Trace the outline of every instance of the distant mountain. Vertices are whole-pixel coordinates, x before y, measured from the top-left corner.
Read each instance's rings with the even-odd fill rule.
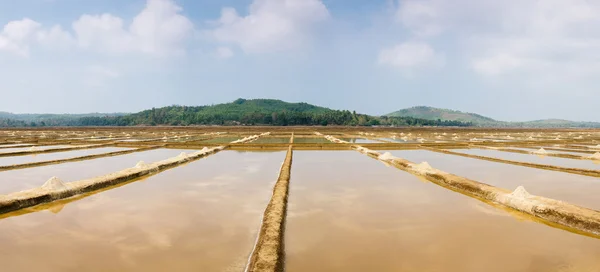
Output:
[[[129,113],[97,113],[75,114],[16,114],[8,112],[0,112],[0,127],[5,126],[35,126],[39,125],[50,126],[61,126],[76,125],[81,118],[86,117],[111,117],[127,115]]]
[[[409,108],[386,114],[386,116],[401,117],[409,117],[425,119],[430,120],[438,120],[436,119],[444,120],[457,121],[478,123],[482,123],[497,122],[494,119],[477,114],[464,112],[453,110],[437,108],[425,106],[417,106],[415,107]]]
[[[52,119],[75,119],[83,117],[92,117],[115,116],[121,116],[129,114],[127,113],[96,113],[74,114],[29,114],[31,113],[23,114],[16,114],[8,112],[4,112],[0,111],[0,118],[24,121],[40,121]]]
[[[409,108],[386,114],[387,116],[420,118],[430,120],[443,120],[453,121],[470,122],[477,126],[504,127],[520,127],[543,128],[566,128],[570,127],[583,128],[600,128],[600,122],[581,122],[558,119],[548,119],[520,122],[512,122],[500,121],[484,116],[478,114],[424,106],[417,106],[415,107]]]
[[[79,119],[79,125],[86,126],[101,126],[114,125],[121,126],[144,125],[270,125],[288,126],[286,125],[344,125],[353,126],[357,125],[364,126],[378,125],[417,126],[468,126],[472,123],[418,119],[410,117],[383,117],[360,114],[346,110],[335,110],[306,103],[291,103],[279,100],[269,99],[240,99],[232,102],[214,105],[202,106],[182,106],[178,105],[151,109],[125,116],[109,117],[84,117]]]
[[[374,116],[358,113],[348,110],[335,110],[306,103],[293,103],[272,99],[244,99],[240,98],[232,102],[205,106],[186,106],[176,105],[150,109],[135,113],[44,114],[16,114],[4,112],[0,112],[0,127],[68,126],[131,126],[144,125],[148,126],[165,125],[274,125],[282,126],[295,125],[332,125],[355,126],[469,126],[492,127],[524,127],[541,128],[588,127],[600,127],[600,123],[594,122],[579,122],[557,119],[538,120],[526,122],[509,122],[499,121],[479,114],[422,106],[414,107],[401,110],[382,116]]]

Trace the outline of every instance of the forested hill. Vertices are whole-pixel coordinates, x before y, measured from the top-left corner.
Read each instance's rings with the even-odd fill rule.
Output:
[[[485,123],[496,122],[494,119],[477,114],[464,112],[453,110],[446,109],[436,108],[425,106],[417,106],[410,108],[404,109],[394,112],[387,114],[387,116],[406,117],[423,118],[421,119],[435,120],[439,119],[442,120],[453,120],[467,122],[481,123]]]
[[[422,106],[418,106],[400,110],[388,114],[385,116],[404,117],[410,117],[431,120],[446,120],[466,122],[473,124],[474,126],[487,127],[511,127],[534,128],[600,128],[600,122],[582,122],[557,119],[548,119],[532,121],[516,122],[499,121],[488,117],[473,113],[464,112],[453,110]]]
[[[395,125],[411,126],[418,125],[441,126],[470,126],[470,123],[451,121],[426,120],[408,117],[379,117],[360,114],[346,110],[334,110],[305,103],[290,103],[279,100],[265,99],[238,99],[233,102],[207,106],[172,106],[152,109],[124,116],[110,117],[84,117],[79,120],[79,125],[86,126],[114,126],[153,125],[278,125],[282,126],[293,125]]]
[[[17,114],[0,111],[0,127],[13,127],[36,126],[69,126],[78,125],[81,118],[86,117],[101,117],[110,116],[110,117],[127,115],[127,113],[98,113],[76,114],[33,114],[29,113],[23,114]]]

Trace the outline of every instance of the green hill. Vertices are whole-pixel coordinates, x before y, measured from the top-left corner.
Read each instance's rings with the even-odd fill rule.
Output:
[[[457,121],[479,123],[484,123],[497,122],[494,119],[477,114],[445,109],[423,106],[417,106],[415,107],[409,108],[386,114],[386,116],[401,117],[409,117],[426,119],[431,120],[438,120],[436,119],[444,120]]]
[[[270,99],[240,99],[232,102],[214,105],[202,106],[171,106],[159,108],[154,108],[125,116],[111,117],[84,117],[79,120],[79,125],[88,126],[98,126],[115,125],[120,126],[143,125],[275,125],[283,126],[294,125],[345,125],[352,126],[359,125],[363,126],[380,125],[419,126],[468,126],[472,123],[418,119],[410,117],[383,117],[360,114],[346,110],[334,110],[305,103],[292,103]]]
[[[500,121],[474,113],[470,113],[453,110],[422,106],[415,107],[404,109],[388,114],[385,116],[404,117],[410,117],[431,120],[453,121],[470,122],[476,126],[489,127],[512,127],[535,128],[600,128],[600,122],[582,122],[559,119],[548,119],[520,122],[512,122]]]
[[[42,124],[50,126],[67,125],[75,125],[80,118],[87,117],[103,117],[108,116],[110,117],[127,115],[127,113],[97,113],[75,114],[17,114],[6,112],[0,112],[0,119],[7,123],[19,124],[17,126],[22,126],[24,124],[32,124],[30,123],[38,124]],[[4,125],[7,126],[12,126],[10,125]]]

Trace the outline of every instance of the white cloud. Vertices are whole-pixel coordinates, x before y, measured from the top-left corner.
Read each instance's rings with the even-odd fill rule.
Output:
[[[10,22],[5,25],[0,33],[0,50],[8,51],[19,55],[26,56],[29,54],[29,45],[32,40],[35,40],[35,35],[38,30],[41,26],[39,23],[28,18],[23,18],[25,19]]]
[[[310,39],[312,31],[317,24],[329,18],[329,12],[321,0],[254,0],[249,9],[249,14],[241,17],[234,8],[224,8],[217,23],[217,27],[210,32],[215,39],[220,42],[239,45],[245,52],[258,53],[272,51],[290,50],[304,45]]]
[[[218,47],[216,51],[216,56],[219,58],[225,59],[233,57],[234,53],[233,52],[230,48],[226,47]]]
[[[148,0],[145,8],[135,17],[127,29],[122,19],[111,14],[93,15],[84,15],[72,24],[79,46],[109,53],[138,52],[160,55],[177,54],[183,53],[185,40],[189,37],[194,27],[191,21],[179,13],[183,9],[170,0]]]
[[[413,33],[419,36],[433,36],[439,34],[443,28],[437,21],[439,16],[440,11],[436,10],[437,6],[431,4],[431,2],[425,1],[402,1],[396,13],[396,20],[400,22],[405,26],[413,31]]]
[[[85,14],[72,23],[73,35],[58,25],[45,29],[40,23],[27,18],[17,21],[12,21],[6,24],[0,34],[0,50],[8,51],[23,56],[28,56],[30,47],[37,44],[48,47],[59,48],[68,48],[74,45],[85,50],[91,50],[104,53],[122,53],[135,52],[154,55],[168,55],[184,53],[186,39],[191,35],[194,27],[191,21],[180,13],[183,9],[171,0],[148,0],[144,9],[132,19],[131,25],[127,26],[122,18],[109,14],[93,15]]]
[[[436,52],[429,44],[423,42],[411,41],[396,45],[392,47],[380,50],[378,61],[380,65],[386,65],[404,70],[408,75],[412,75],[414,71],[427,68],[438,68],[444,65],[444,57]]]
[[[399,4],[396,19],[415,36],[426,39],[444,39],[445,43],[457,44],[457,53],[469,62],[474,72],[487,76],[524,75],[532,80],[545,81],[549,78],[556,80],[577,80],[583,77],[600,76],[600,15],[600,2],[581,0],[510,0],[504,1],[480,0],[404,0]]]

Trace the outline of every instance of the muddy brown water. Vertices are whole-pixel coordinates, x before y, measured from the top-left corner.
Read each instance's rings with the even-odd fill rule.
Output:
[[[192,152],[189,150],[161,149],[145,151],[123,155],[59,164],[30,168],[5,171],[0,172],[0,195],[30,189],[41,186],[50,178],[55,176],[65,182],[69,182],[104,175],[135,166],[137,162],[142,161],[149,163],[162,160],[179,155],[182,152]],[[49,155],[57,155],[61,153],[46,154]],[[80,150],[89,152],[92,150]],[[82,155],[89,154],[84,152]],[[0,162],[5,162],[1,159]]]
[[[418,163],[425,161],[429,163],[433,168],[505,189],[513,190],[522,185],[528,192],[532,194],[564,201],[585,207],[600,210],[600,178],[540,169],[463,157],[422,150],[403,150],[401,151],[389,151],[392,155]]]
[[[32,147],[13,147],[15,148],[10,148],[0,149],[0,153],[8,153],[26,151],[32,150]],[[34,149],[39,151],[49,149],[62,148],[73,147],[77,147],[73,145],[47,145],[45,146],[38,146],[34,147]]]
[[[506,152],[494,150],[476,149],[455,149],[454,152],[498,158],[508,160],[550,165],[565,167],[600,170],[600,165],[591,160],[581,160],[546,156],[531,154],[525,154]]]
[[[584,153],[580,152],[562,151],[554,150],[549,150],[546,148],[555,148],[557,147],[552,147],[545,146],[541,147],[547,150],[546,151],[549,153],[566,154],[585,157],[586,156],[590,156],[591,154]],[[531,152],[533,152],[540,149],[538,148],[540,147],[536,148],[516,147],[506,147],[504,148],[521,150]]]
[[[393,271],[397,272],[420,271],[481,272],[530,271],[596,271],[600,265],[600,240],[575,234],[520,218],[471,198],[419,179],[414,176],[358,153],[350,151],[320,152],[295,151],[293,163],[286,234],[286,272],[307,271]]]
[[[50,153],[44,153],[28,155],[9,157],[0,157],[0,165],[9,165],[30,163],[37,162],[64,159],[84,156],[89,155],[107,153],[133,149],[131,148],[108,147],[104,148],[85,149],[69,151],[58,152]]]
[[[380,141],[363,138],[339,138],[342,140],[352,143],[381,143],[384,141]]]
[[[294,139],[294,143],[298,144],[302,144],[306,143],[315,144],[330,143],[332,142],[320,136],[318,137],[301,137],[295,136]]]
[[[169,170],[143,180],[137,181],[72,202],[63,207],[53,207],[54,212],[47,210],[7,218],[0,220],[0,261],[3,271],[182,271],[242,271],[252,250],[260,224],[262,214],[270,198],[272,187],[277,178],[279,168],[286,152],[246,152],[224,151],[192,163]]]
[[[254,141],[251,142],[255,144],[266,143],[289,143],[290,141],[290,137],[261,137]]]

